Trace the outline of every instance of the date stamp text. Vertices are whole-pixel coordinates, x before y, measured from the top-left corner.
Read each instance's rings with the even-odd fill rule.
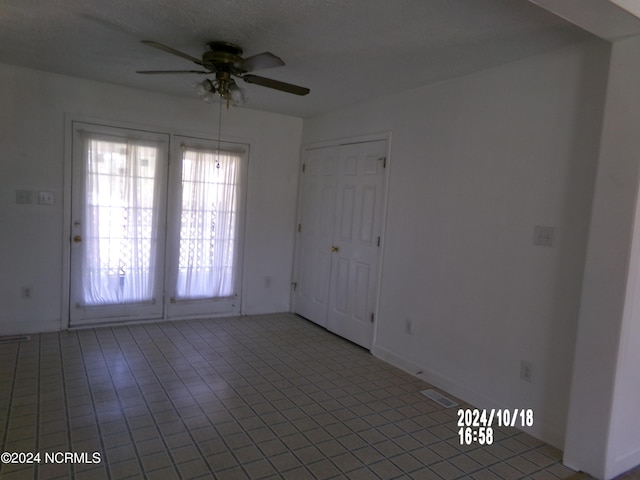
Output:
[[[473,443],[477,443],[481,445],[491,445],[494,440],[494,427],[532,427],[534,424],[534,413],[533,409],[478,409],[465,408],[467,409],[458,409],[457,414],[458,419],[457,423],[459,440],[461,445],[469,445]]]

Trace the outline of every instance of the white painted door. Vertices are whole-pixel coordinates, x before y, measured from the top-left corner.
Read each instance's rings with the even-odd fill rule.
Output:
[[[297,250],[298,267],[295,294],[295,304],[296,312],[326,328],[330,292],[331,252],[330,247],[333,241],[336,189],[336,174],[340,149],[337,146],[306,150],[301,179]]]
[[[377,293],[384,194],[384,170],[386,162],[387,141],[381,140],[343,145],[306,152],[301,190],[301,212],[298,260],[299,265],[295,299],[296,312],[324,326],[330,330],[366,348],[371,348]]]
[[[386,153],[386,141],[377,141],[340,146],[340,161],[338,165],[336,209],[332,249],[331,288],[327,328],[332,331],[366,348],[371,347],[376,299],[382,225],[383,190],[384,178],[383,172]]]

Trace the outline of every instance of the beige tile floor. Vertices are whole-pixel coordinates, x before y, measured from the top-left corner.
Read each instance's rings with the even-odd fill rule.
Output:
[[[282,314],[107,327],[33,335],[29,341],[0,344],[0,452],[41,452],[40,464],[0,464],[1,479],[37,479],[350,479],[563,479],[575,473],[560,464],[561,452],[515,429],[497,429],[492,446],[461,446],[457,434],[456,408],[447,409],[419,394],[428,384],[373,357],[366,351],[294,315]],[[76,461],[61,461],[63,451],[77,454]],[[44,454],[55,455],[59,463],[45,462]],[[100,463],[88,463],[95,451]]]

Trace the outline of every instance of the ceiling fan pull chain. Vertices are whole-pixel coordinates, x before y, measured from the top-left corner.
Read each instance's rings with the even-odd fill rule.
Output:
[[[220,169],[220,160],[221,140],[221,131],[222,109],[222,103],[223,99],[224,98],[220,97],[218,121],[218,136],[217,149],[216,164],[216,168]]]

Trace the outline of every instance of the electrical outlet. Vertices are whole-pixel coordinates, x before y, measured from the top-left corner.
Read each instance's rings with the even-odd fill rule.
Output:
[[[413,323],[412,319],[407,318],[405,321],[405,333],[408,335],[412,335],[413,333]]]
[[[522,359],[520,366],[520,379],[527,382],[531,383],[532,379],[532,366],[531,362],[523,360]]]
[[[553,247],[554,231],[554,227],[550,226],[534,226],[534,245],[538,246]]]

